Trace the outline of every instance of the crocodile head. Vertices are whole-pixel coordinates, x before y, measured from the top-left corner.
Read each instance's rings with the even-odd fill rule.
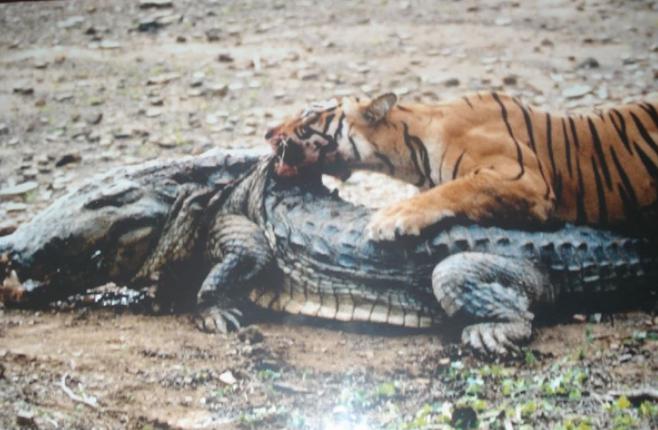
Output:
[[[231,153],[213,153],[168,162],[158,161],[116,170],[94,178],[59,199],[9,236],[0,238],[0,286],[5,285],[5,291],[16,284],[33,293],[32,297],[41,296],[33,290],[43,289],[50,302],[55,297],[64,297],[109,282],[129,282],[139,270],[159,239],[166,220],[182,186],[190,186],[218,191],[232,183],[259,159],[255,154]],[[0,290],[0,302],[3,295]]]

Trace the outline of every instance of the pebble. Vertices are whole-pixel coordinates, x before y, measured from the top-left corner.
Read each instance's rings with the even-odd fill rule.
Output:
[[[85,18],[82,16],[72,16],[68,18],[58,22],[57,25],[58,28],[65,29],[71,28],[79,26],[84,22]]]
[[[503,83],[504,85],[513,86],[517,85],[518,81],[518,77],[515,75],[508,75],[503,78]]]
[[[180,78],[180,75],[172,72],[173,73],[165,73],[149,77],[147,81],[147,85],[156,85],[165,84]]]
[[[443,82],[444,86],[449,87],[455,87],[460,85],[460,83],[459,79],[455,78],[449,78]]]
[[[106,50],[116,49],[121,47],[120,43],[114,40],[105,39],[107,40],[102,40],[98,46],[102,49],[108,49]]]
[[[17,94],[26,95],[32,95],[34,92],[34,88],[29,85],[30,84],[24,83],[19,83],[13,87],[13,92]]]
[[[198,87],[203,85],[205,77],[205,73],[201,72],[196,72],[192,75],[192,79],[189,86],[193,87]]]
[[[212,96],[217,96],[222,97],[226,95],[230,89],[234,91],[243,88],[240,86],[238,87],[235,83],[230,86],[224,83],[212,82],[206,85],[206,89],[208,94]]]
[[[47,61],[43,60],[37,60],[39,61],[35,61],[34,65],[33,65],[35,69],[45,69],[47,68],[49,64]]]
[[[162,109],[156,108],[150,108],[145,111],[145,116],[149,118],[152,118],[160,116],[162,113]]]
[[[21,212],[27,210],[28,206],[27,204],[18,202],[8,202],[3,205],[3,209],[7,212],[9,213],[14,212]]]
[[[507,26],[511,24],[512,23],[512,19],[508,17],[497,17],[494,22],[496,26]]]
[[[26,194],[37,189],[40,185],[34,181],[28,181],[23,183],[12,186],[10,186],[0,189],[0,199],[8,199]]]
[[[9,129],[8,125],[4,123],[0,123],[0,135],[5,135],[9,133]]]
[[[2,222],[0,222],[0,236],[5,236],[10,234],[14,232],[18,227],[17,223],[11,220],[6,220]],[[0,367],[0,379],[2,379],[2,370]]]
[[[205,35],[208,42],[216,42],[220,40],[221,38],[221,30],[217,28],[211,28],[213,29],[206,30]]]
[[[103,118],[103,114],[99,112],[100,113],[92,113],[85,116],[85,122],[90,125],[95,125],[99,124],[102,120]]]
[[[566,88],[561,92],[563,96],[568,99],[573,99],[580,98],[592,92],[592,87],[588,85],[581,84],[577,84]]]
[[[230,370],[228,370],[219,375],[219,379],[221,382],[227,385],[234,385],[238,382]]]
[[[160,8],[169,8],[173,7],[173,1],[171,0],[140,0],[139,3],[139,9]]]
[[[218,55],[217,59],[219,62],[228,63],[233,62],[234,60],[234,59],[230,54],[226,53],[222,53]]]
[[[71,93],[60,93],[62,94],[57,94],[54,98],[56,101],[61,102],[62,102],[73,99],[73,94]]]
[[[55,166],[58,167],[62,167],[68,164],[76,163],[80,162],[82,158],[80,154],[78,153],[68,153],[70,154],[65,154],[63,155],[56,161]]]
[[[592,57],[588,57],[580,63],[577,67],[578,68],[592,69],[601,67],[600,66],[599,61]]]

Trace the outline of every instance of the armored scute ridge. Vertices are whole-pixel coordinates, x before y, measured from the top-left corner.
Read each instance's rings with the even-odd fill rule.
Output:
[[[320,177],[310,175],[287,181],[272,177],[272,160],[242,153],[216,153],[194,158],[121,169],[94,180],[62,198],[11,235],[0,239],[0,252],[5,254],[3,269],[8,277],[1,292],[7,304],[35,306],[111,281],[135,286],[155,284],[163,307],[180,310],[184,304],[196,304],[199,314],[198,325],[205,330],[226,330],[239,325],[245,300],[274,310],[346,321],[361,321],[419,327],[442,325],[456,318],[463,324],[462,341],[475,348],[490,353],[505,353],[530,337],[532,319],[561,312],[616,309],[632,303],[654,304],[658,277],[657,247],[645,240],[627,238],[608,232],[571,226],[548,232],[523,232],[492,227],[445,225],[424,233],[421,237],[386,243],[371,242],[363,235],[371,210],[345,202],[322,186]]]

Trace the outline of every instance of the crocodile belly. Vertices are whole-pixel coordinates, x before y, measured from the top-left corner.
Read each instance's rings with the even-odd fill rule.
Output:
[[[377,294],[358,289],[323,289],[321,293],[316,289],[297,287],[290,280],[286,280],[281,290],[254,288],[250,294],[250,300],[258,306],[276,311],[299,315],[350,322],[357,322],[380,323],[413,328],[419,328],[430,327],[436,323],[436,316],[428,307],[419,305],[417,301],[406,295],[404,291],[388,291]]]

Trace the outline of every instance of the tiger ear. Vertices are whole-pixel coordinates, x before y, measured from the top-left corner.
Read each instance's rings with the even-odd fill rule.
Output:
[[[390,110],[397,102],[397,96],[393,93],[387,93],[372,100],[370,104],[365,108],[362,114],[363,118],[370,124],[375,124],[383,119]]]

